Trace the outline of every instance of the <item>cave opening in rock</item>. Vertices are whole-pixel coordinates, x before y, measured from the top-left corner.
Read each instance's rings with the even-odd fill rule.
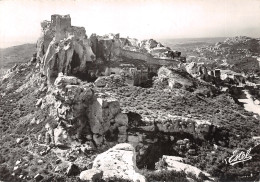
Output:
[[[163,155],[178,156],[179,156],[179,153],[173,149],[173,144],[171,141],[161,140],[157,140],[159,141],[150,145],[149,146],[145,152],[144,155],[140,156],[137,156],[137,166],[139,169],[144,168],[151,170],[153,170],[155,169],[155,165]]]
[[[150,71],[152,72],[148,72],[147,77],[142,78],[141,76],[141,80],[138,80],[139,84],[136,84],[136,86],[139,86],[143,88],[149,88],[153,87],[154,78],[153,80],[153,78],[158,76],[157,73],[158,72],[154,72]]]
[[[94,82],[97,78],[97,77],[93,72],[89,72],[87,69],[85,72],[78,72],[73,75],[75,76],[83,81],[92,82]]]
[[[80,58],[78,54],[74,51],[72,56],[71,67],[72,73],[74,69],[80,66]]]
[[[74,51],[72,58],[71,66],[72,74],[77,77],[83,81],[94,82],[97,78],[96,74],[94,72],[87,69],[83,71],[81,70],[80,72],[78,69],[80,66],[80,58],[78,54]],[[87,65],[86,67],[88,68],[89,66]]]
[[[133,112],[132,113],[131,111],[127,113],[128,119],[128,121],[129,127],[134,128],[138,127],[139,126],[144,126],[145,124],[146,123],[142,121],[142,116],[140,114]]]
[[[105,133],[105,137],[106,141],[111,142],[116,142],[118,138],[119,131],[117,127],[114,131],[109,130]]]

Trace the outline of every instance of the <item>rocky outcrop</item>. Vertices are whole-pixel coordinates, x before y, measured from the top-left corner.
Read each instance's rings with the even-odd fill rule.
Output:
[[[196,78],[198,78],[207,82],[218,81],[214,76],[215,75],[212,75],[208,74],[208,70],[206,66],[204,65],[198,65],[198,64],[194,62],[190,62],[192,63],[186,64],[184,69],[191,75]]]
[[[54,120],[49,122],[56,122],[58,126],[54,128],[48,127],[48,135],[50,138],[54,138],[54,143],[58,145],[70,145],[72,140],[88,140],[93,141],[97,146],[101,146],[105,140],[105,136],[108,131],[111,137],[116,130],[120,130],[120,141],[122,141],[122,137],[126,139],[126,129],[128,125],[128,117],[121,112],[119,102],[115,99],[105,94],[95,92],[92,84],[85,83],[72,76],[65,76],[61,73],[60,73],[49,93],[42,101],[41,108],[49,108],[50,116]],[[117,135],[114,136],[114,141],[117,141]],[[123,133],[123,128],[124,126],[125,130]]]
[[[161,67],[158,71],[158,77],[157,81],[154,82],[156,83],[160,82],[159,83],[164,81],[164,82],[168,83],[168,87],[171,89],[176,88],[181,88],[188,89],[193,88],[196,86],[194,81],[191,75],[190,75],[185,71],[181,69],[166,67]]]
[[[209,179],[210,175],[207,173],[201,170],[196,167],[192,166],[188,164],[183,163],[183,158],[174,156],[171,156],[163,155],[161,159],[162,160],[158,162],[161,163],[165,163],[163,164],[165,165],[160,167],[164,167],[168,170],[173,170],[179,172],[183,171],[184,172],[187,174],[191,174],[195,176],[199,179],[200,179],[204,180]]]
[[[103,176],[103,171],[96,169],[88,169],[90,170],[86,170],[80,173],[80,180],[84,182],[90,182],[101,181]]]
[[[122,143],[117,145],[103,153],[99,154],[94,160],[92,169],[81,172],[80,176],[80,180],[87,181],[94,178],[92,177],[95,176],[99,175],[99,179],[102,175],[102,180],[109,181],[119,179],[127,180],[135,182],[145,182],[145,177],[135,171],[137,170],[135,158],[136,158],[135,149],[131,145],[126,143]]]
[[[103,76],[98,78],[94,83],[97,87],[107,87],[105,86],[114,87],[120,87],[126,85],[125,81],[123,77],[119,75],[113,75],[115,74],[108,76]]]
[[[41,24],[42,28],[42,35],[39,39],[37,43],[37,56],[41,61],[43,65],[42,70],[43,74],[47,76],[49,84],[53,84],[59,72],[61,72],[66,75],[74,75],[80,72],[86,72],[86,62],[90,62],[95,60],[95,55],[92,51],[90,41],[85,34],[85,30],[83,27],[79,27],[71,26],[71,20],[69,15],[62,16],[60,15],[52,15],[51,22],[47,21],[43,21]]]
[[[61,41],[57,42],[54,40],[50,43],[44,58],[43,61],[43,73],[48,76],[47,77],[49,84],[53,84],[54,81],[57,77],[59,72],[61,72],[65,74],[66,75],[75,75],[79,72],[85,72],[86,70],[86,62],[93,61],[95,60],[95,56],[91,49],[89,40],[85,39],[79,41],[77,37],[73,36],[71,36]]]
[[[157,47],[162,47],[164,46],[153,39],[148,39],[150,40],[145,40],[141,41],[141,43],[140,47],[146,49],[148,51],[149,51],[154,48]]]
[[[98,40],[98,48],[97,53],[98,51],[98,57],[102,58],[105,61],[115,61],[119,59],[120,54],[120,50],[122,46],[122,44],[119,38],[116,37],[118,36],[114,36],[113,38],[100,37]]]
[[[96,62],[91,65],[103,63],[114,64],[111,62],[116,62],[124,60],[135,59],[139,59],[149,64],[164,65],[176,65],[182,61],[180,58],[181,53],[177,51],[174,51],[167,47],[165,47],[160,43],[152,39],[143,41],[141,42],[136,39],[128,38],[120,38],[120,34],[111,34],[100,36],[93,34],[88,39],[84,27],[76,27],[71,25],[71,19],[69,15],[51,15],[51,21],[44,21],[41,23],[42,31],[42,35],[37,42],[37,58],[41,63],[41,70],[44,75],[47,76],[48,84],[52,85],[60,72],[66,75],[80,76],[86,80],[93,68],[87,66],[89,62]],[[98,70],[102,72],[102,69]]]
[[[90,39],[92,44],[93,52],[96,53],[97,58],[100,58],[106,61],[117,61],[121,59],[121,56],[125,56],[128,58],[137,57],[138,53],[142,54],[138,56],[138,58],[145,61],[149,61],[149,56],[151,60],[153,58],[169,59],[173,59],[176,57],[180,57],[181,53],[177,51],[173,51],[169,48],[164,47],[161,43],[159,43],[152,39],[148,40],[145,40],[141,42],[136,39],[126,38],[119,38],[119,35],[113,35],[113,34],[109,36],[101,36],[99,37],[95,35],[91,35]],[[133,55],[130,55],[126,54],[126,51],[130,51]]]
[[[185,66],[185,69],[189,74],[194,76],[198,74],[198,65],[194,62],[192,62],[188,64]]]
[[[41,26],[42,30],[41,35],[37,41],[36,48],[37,46],[37,57],[42,60],[43,57],[47,51],[48,47],[50,43],[54,37],[55,36],[55,32],[51,27],[51,22],[50,22],[46,20],[42,22],[41,21]]]
[[[252,38],[243,36],[234,37],[228,38],[222,42],[219,42],[214,45],[212,45],[195,49],[194,51],[200,55],[196,58],[199,60],[206,60],[206,61],[207,65],[211,65],[211,67],[217,67],[223,69],[229,69],[238,73],[245,72],[257,72],[259,69],[259,63],[257,59],[259,56],[260,47],[260,43],[259,39]]]
[[[152,56],[162,58],[174,59],[175,57],[179,57],[181,56],[181,52],[172,50],[168,47],[165,47],[160,43],[152,39],[148,39],[150,40],[145,40],[141,41],[140,48],[141,50],[145,50],[145,52],[147,52],[151,54]]]

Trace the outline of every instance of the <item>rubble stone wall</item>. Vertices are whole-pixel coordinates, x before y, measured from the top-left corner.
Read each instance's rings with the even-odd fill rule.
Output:
[[[144,53],[138,52],[122,49],[120,51],[121,56],[131,59],[143,60],[147,62],[147,64],[151,64],[164,65],[172,65],[177,66],[179,63],[180,62],[176,60],[172,60],[157,58],[153,57],[148,53]]]

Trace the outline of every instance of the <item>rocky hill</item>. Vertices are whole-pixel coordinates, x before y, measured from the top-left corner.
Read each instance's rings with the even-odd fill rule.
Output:
[[[243,36],[238,37],[228,38],[225,41],[216,43],[214,46],[208,46],[196,49],[192,52],[198,57],[197,62],[204,62],[211,65],[215,68],[230,69],[234,71],[239,72],[252,73],[259,72],[260,68],[259,64],[260,50],[260,40]]]
[[[7,48],[0,49],[0,76],[3,74],[10,68],[15,64],[26,63],[30,60],[33,54],[36,50],[36,48],[35,44],[22,44],[24,45],[20,45]]]
[[[182,55],[187,56],[188,56],[192,55],[192,51],[197,48],[214,45],[218,42],[222,42],[227,38],[223,37],[212,37],[210,38],[192,38],[174,39],[162,39],[161,42],[168,47],[172,48],[174,50],[178,50],[182,52]]]
[[[172,51],[154,40],[145,40],[138,44],[136,39],[119,39],[118,35],[108,36],[99,36],[95,35],[87,37],[83,27],[73,27],[69,16],[53,15],[51,21],[44,21],[41,25],[43,29],[42,35],[37,43],[37,54],[27,63],[21,64],[10,69],[0,80],[0,130],[1,134],[0,143],[0,180],[5,181],[140,181],[194,181],[217,180],[222,181],[239,180],[254,181],[259,176],[259,148],[255,147],[255,141],[251,138],[260,133],[259,119],[236,103],[228,93],[220,92],[219,88],[194,77],[179,65],[182,61],[179,51]],[[232,166],[225,162],[235,149],[246,150],[254,146],[251,152],[252,160]],[[152,76],[151,85],[141,88],[140,81],[147,80],[148,76]]]

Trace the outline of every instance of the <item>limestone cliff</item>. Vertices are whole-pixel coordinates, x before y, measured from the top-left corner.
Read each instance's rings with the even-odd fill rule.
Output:
[[[106,181],[112,181],[123,180],[137,182],[146,182],[145,177],[137,172],[136,171],[137,167],[136,166],[136,155],[134,147],[129,144],[125,143],[123,143],[115,146],[107,151],[103,153],[98,155],[93,162],[93,168],[82,172],[81,171],[80,178],[83,181],[91,181],[100,180],[102,179]]]
[[[71,26],[71,20],[69,15],[62,16],[60,15],[52,15],[51,22],[47,21],[41,22],[42,30],[42,35],[37,43],[37,55],[40,60],[42,64],[42,71],[44,75],[46,75],[50,84],[53,84],[59,72],[61,72],[66,75],[74,75],[79,72],[84,72],[86,69],[86,62],[90,62],[95,60],[95,55],[92,50],[90,42],[85,33],[86,32],[84,27],[79,27]]]
[[[92,84],[82,82],[74,76],[65,76],[60,73],[54,83],[54,86],[50,92],[42,99],[41,109],[49,108],[50,113],[49,115],[54,119],[52,122],[56,123],[56,127],[50,128],[48,126],[48,130],[54,130],[54,139],[53,143],[57,145],[64,145],[69,146],[74,140],[87,141],[85,140],[93,141],[96,146],[102,145],[105,140],[105,135],[109,132],[111,135],[122,126],[127,128],[128,124],[128,118],[121,113],[119,102],[115,99],[105,94],[95,92]],[[126,140],[126,131],[118,133],[122,135],[120,141],[123,136]],[[114,141],[118,141],[116,137]]]
[[[106,68],[115,67],[119,68],[120,62],[131,64],[133,64],[133,60],[139,60],[147,63],[147,69],[149,65],[176,65],[185,60],[178,51],[174,51],[167,47],[165,47],[160,43],[152,39],[140,41],[132,38],[121,38],[119,34],[111,34],[100,36],[93,34],[88,38],[84,27],[80,27],[72,26],[70,15],[51,15],[51,21],[43,21],[41,24],[42,30],[42,34],[37,43],[37,58],[41,63],[41,70],[43,74],[47,76],[48,84],[52,85],[57,77],[59,72],[61,72],[65,75],[72,75],[77,76],[81,75],[81,79],[87,80],[88,74],[92,73],[96,77],[100,76]],[[138,69],[140,69],[138,64],[133,65]],[[91,69],[95,66],[95,70]]]
[[[161,67],[158,71],[158,77],[155,81],[155,85],[161,84],[162,82],[166,82],[166,86],[171,89],[176,88],[184,88],[189,90],[190,89],[194,89],[196,86],[196,80],[189,74],[185,71],[181,69],[178,69],[170,67]]]

